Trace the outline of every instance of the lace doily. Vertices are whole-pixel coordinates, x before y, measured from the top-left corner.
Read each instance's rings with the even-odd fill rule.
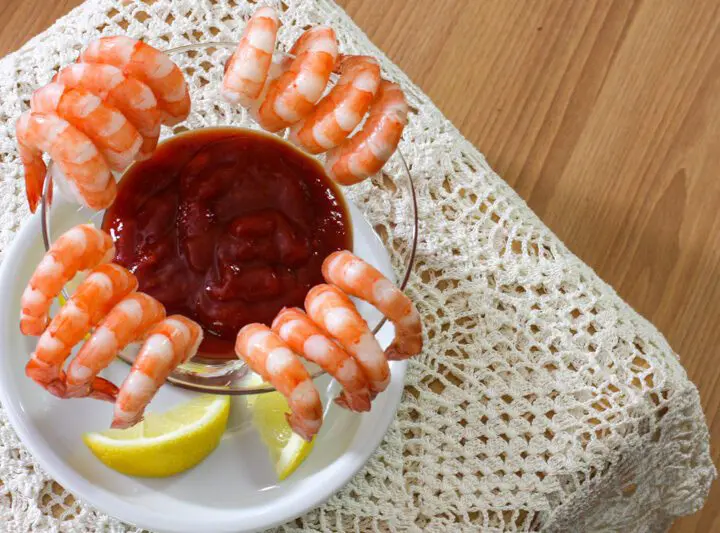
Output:
[[[697,391],[661,334],[620,299],[613,290],[562,245],[415,85],[376,48],[343,12],[328,0],[264,1],[278,8],[282,16],[281,44],[289,45],[309,24],[330,24],[337,30],[343,50],[380,57],[385,74],[403,85],[414,112],[402,143],[418,188],[421,225],[418,260],[408,290],[424,317],[427,344],[423,354],[410,365],[404,399],[382,446],[354,480],[322,507],[281,528],[287,531],[423,531],[498,530],[523,531],[664,530],[674,517],[700,509],[716,472],[709,456],[708,434]],[[235,38],[256,3],[249,0],[90,0],[0,63],[0,251],[6,250],[21,221],[28,215],[14,136],[14,121],[27,106],[32,89],[49,81],[57,68],[73,61],[86,43],[102,34],[126,33],[162,48],[203,41]],[[23,448],[0,409],[0,522],[4,531],[131,531],[130,527],[88,508],[47,477]],[[393,208],[372,195],[370,185],[355,192],[370,216]],[[197,69],[193,82],[208,82],[206,71]],[[395,254],[403,242],[390,240],[386,245]]]

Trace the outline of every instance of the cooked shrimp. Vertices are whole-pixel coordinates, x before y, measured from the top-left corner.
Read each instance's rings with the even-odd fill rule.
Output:
[[[136,292],[121,300],[99,324],[90,338],[84,344],[76,356],[71,360],[66,373],[66,397],[83,397],[91,394],[93,382],[100,372],[110,364],[116,355],[130,343],[140,339],[148,329],[165,318],[165,308],[161,303],[147,294]]]
[[[297,40],[290,53],[296,56],[292,61],[286,71],[270,83],[267,93],[257,112],[257,117],[261,126],[268,131],[273,132],[286,128],[304,118],[310,113],[326,87],[335,64],[338,52],[338,47],[335,33],[331,28],[319,26],[308,30]]]
[[[329,175],[342,185],[352,185],[379,171],[396,149],[407,121],[408,107],[403,92],[397,84],[382,80],[366,121],[361,131],[332,150],[328,152],[325,167]]]
[[[121,112],[137,130],[143,138],[143,143],[138,155],[138,159],[146,159],[152,154],[157,144],[160,132],[161,115],[157,105],[157,101],[151,89],[145,84],[138,80],[125,76],[120,69],[111,65],[88,63],[75,63],[64,68],[55,76],[54,81],[61,83],[68,88],[82,88],[101,98],[105,103]]]
[[[376,269],[350,252],[346,250],[332,253],[324,261],[322,267],[323,276],[327,282],[333,284],[346,293],[366,301],[378,309],[394,324],[396,332],[395,338],[385,352],[388,359],[394,360],[405,359],[419,353],[423,346],[421,317],[412,301],[398,288]]]
[[[140,41],[124,36],[101,37],[91,43],[81,55],[81,62],[107,64],[120,68],[126,76],[138,79],[151,88],[158,102],[158,106],[164,114],[163,122],[168,125],[174,125],[188,117],[191,104],[187,84],[181,71],[166,54]]]
[[[351,301],[339,288],[329,285],[321,284],[312,288],[307,295],[305,301],[305,307],[310,318],[331,335],[353,356],[370,381],[370,387],[371,393],[376,394],[384,390],[389,383],[390,373],[388,362],[383,351],[365,321],[360,315]]]
[[[380,82],[380,68],[376,60],[367,56],[345,56],[340,63],[339,70],[341,74],[337,84],[317,105],[307,118],[293,126],[290,133],[290,140],[312,154],[324,152],[340,144],[359,124],[367,112],[374,98]]]
[[[269,7],[264,7],[257,10],[248,21],[235,51],[228,61],[222,83],[222,94],[229,102],[247,107],[253,106],[261,94],[270,70],[279,22],[275,11]]]
[[[82,224],[72,228],[57,238],[36,268],[21,297],[20,329],[23,334],[37,336],[42,334],[49,322],[48,313],[53,301],[66,283],[70,281],[79,271],[86,270],[111,260],[115,252],[111,237],[106,233],[89,224]]]
[[[86,135],[57,115],[53,114],[41,114],[26,112],[21,115],[16,124],[16,132],[20,156],[24,166],[27,198],[32,212],[36,209],[40,198],[47,169],[42,157],[43,152],[49,153],[53,160],[67,177],[75,195],[83,200],[86,205],[93,209],[104,209],[112,203],[116,194],[116,185],[105,158],[100,154],[95,145]]]
[[[96,267],[81,284],[66,304],[61,308],[48,327],[40,337],[31,358],[26,367],[26,374],[35,381],[56,396],[65,397],[65,378],[62,368],[73,347],[122,299],[137,288],[137,279],[129,271],[117,264],[108,263]]]
[[[336,403],[353,411],[368,411],[370,407],[370,396],[367,377],[354,359],[334,341],[329,338],[302,310],[295,308],[285,308],[277,315],[272,324],[272,328],[293,351],[321,367],[338,381],[345,391],[336,399]]]
[[[287,398],[291,413],[286,415],[289,424],[294,432],[309,442],[318,432],[322,423],[322,402],[309,374],[297,356],[279,336],[263,324],[248,324],[238,332],[235,347],[236,354],[247,363],[249,367],[266,381],[270,382],[277,390]]]
[[[133,364],[130,373],[121,386],[115,403],[112,428],[126,428],[136,424],[141,420],[146,407],[170,374],[178,365],[187,361],[196,354],[203,337],[203,332],[200,324],[180,315],[173,315],[166,318],[151,329]]]
[[[134,161],[142,144],[142,138],[134,126],[118,111],[107,105],[97,96],[81,88],[69,89],[57,82],[52,82],[34,92],[31,102],[31,108],[34,113],[55,113],[89,137],[101,152],[113,170],[122,171]]]

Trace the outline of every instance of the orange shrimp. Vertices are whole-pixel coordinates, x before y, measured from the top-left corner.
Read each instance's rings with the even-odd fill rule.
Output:
[[[113,170],[123,171],[135,160],[142,143],[142,138],[136,129],[121,113],[105,104],[100,98],[81,88],[69,89],[57,82],[53,82],[35,91],[31,101],[31,110],[36,113],[55,113],[89,137],[101,152]]]
[[[118,264],[108,263],[96,267],[81,284],[66,304],[61,308],[48,327],[40,337],[30,360],[26,366],[26,375],[58,397],[65,397],[65,377],[62,368],[73,347],[108,313],[110,309],[138,286],[137,278]]]
[[[336,287],[329,285],[321,284],[312,288],[308,293],[305,300],[305,307],[309,316],[312,320],[336,339],[355,359],[370,381],[370,389],[373,396],[386,389],[390,379],[390,370],[386,356],[368,326],[346,294]]]
[[[336,399],[336,403],[351,410],[361,412],[370,410],[370,397],[368,380],[364,373],[355,360],[335,342],[328,337],[302,310],[295,308],[285,308],[277,315],[272,324],[272,328],[279,336],[296,353],[318,365],[335,378],[345,391]]]
[[[338,46],[334,31],[328,27],[318,26],[308,30],[297,40],[290,53],[296,56],[290,63],[288,69],[270,83],[265,97],[257,112],[257,117],[261,126],[268,131],[275,132],[294,124],[308,115],[324,91],[334,67],[338,53]]]
[[[98,374],[112,362],[115,356],[129,344],[141,338],[148,329],[165,318],[165,308],[160,302],[148,295],[140,292],[134,292],[119,302],[99,324],[90,338],[84,344],[78,353],[71,361],[66,372],[66,397],[81,397],[91,395],[94,381]]]
[[[55,76],[54,81],[62,84],[69,88],[82,88],[94,94],[100,98],[108,105],[115,108],[123,114],[137,130],[144,139],[138,155],[138,159],[147,159],[153,152],[158,142],[162,117],[157,105],[157,101],[151,89],[145,84],[133,78],[127,77],[117,67],[110,65],[87,63],[75,63],[64,68]]]
[[[299,359],[281,338],[266,326],[261,324],[248,324],[238,332],[235,347],[236,354],[247,363],[249,367],[266,381],[270,382],[277,390],[287,398],[291,413],[287,414],[287,419],[293,431],[309,442],[318,432],[322,423],[322,405],[319,394],[312,381],[311,377]]]
[[[361,131],[335,148],[328,152],[325,167],[329,175],[342,185],[351,185],[361,181],[380,170],[396,149],[407,121],[408,107],[403,92],[397,84],[382,80],[366,121]]]
[[[380,81],[380,67],[376,60],[368,56],[344,56],[339,65],[341,76],[336,85],[317,105],[306,118],[292,127],[289,140],[312,154],[322,153],[339,145],[359,124],[367,112],[376,94]]]
[[[23,334],[37,336],[42,334],[49,322],[48,313],[53,301],[66,283],[72,279],[79,271],[86,270],[111,260],[115,253],[113,243],[109,235],[89,224],[83,224],[74,227],[61,235],[52,245],[36,268],[21,297],[20,329]]]
[[[121,386],[115,403],[112,427],[120,429],[130,427],[141,421],[145,409],[172,371],[180,364],[190,359],[196,354],[203,337],[203,331],[199,324],[181,315],[172,315],[157,324],[148,332],[148,336],[136,358],[129,374]]]
[[[395,338],[385,352],[388,359],[395,360],[405,359],[417,354],[421,351],[423,343],[421,318],[415,306],[406,295],[375,268],[346,250],[332,253],[323,261],[322,272],[325,280],[348,294],[366,301],[378,309],[394,324],[396,332]]]
[[[111,174],[105,158],[101,155],[92,141],[83,133],[56,114],[41,114],[26,112],[21,115],[16,124],[16,132],[20,156],[24,166],[27,199],[32,213],[36,210],[40,198],[47,169],[42,157],[43,152],[49,153],[53,160],[68,179],[74,194],[92,209],[104,209],[112,203],[116,195],[116,183]]]
[[[248,107],[253,106],[260,96],[265,85],[271,65],[279,23],[277,15],[271,7],[262,7],[256,11],[254,15],[248,21],[235,51],[228,61],[223,79],[221,92],[225,99],[234,104],[238,104]]]
[[[151,88],[158,102],[158,106],[163,113],[163,124],[174,125],[186,119],[190,111],[191,103],[187,84],[181,71],[166,54],[141,41],[125,36],[101,37],[92,42],[81,55],[81,62],[107,64],[120,68],[127,77],[136,78]]]

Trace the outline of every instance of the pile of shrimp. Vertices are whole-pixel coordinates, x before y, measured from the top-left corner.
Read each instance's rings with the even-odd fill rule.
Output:
[[[264,7],[257,10],[247,23],[237,48],[227,63],[222,85],[222,94],[229,102],[245,106],[261,126],[273,133],[290,127],[289,140],[313,155],[327,152],[325,167],[327,173],[341,185],[353,185],[378,172],[395,151],[407,121],[408,108],[403,92],[397,84],[382,79],[378,62],[370,56],[339,55],[337,39],[332,28],[323,26],[313,27],[301,35],[289,52],[293,57],[274,64],[272,59],[279,23],[277,15],[272,8]],[[326,96],[322,96],[333,72],[339,73],[339,80]],[[349,136],[368,114],[364,125],[354,136]]]
[[[420,315],[411,300],[376,269],[348,251],[339,251],[328,256],[323,262],[322,271],[326,284],[317,285],[309,291],[304,302],[305,312],[298,308],[284,308],[275,318],[270,328],[260,323],[249,324],[238,332],[235,347],[236,354],[255,372],[287,398],[291,412],[286,416],[294,433],[309,441],[320,430],[323,410],[319,394],[300,357],[318,365],[335,379],[344,389],[336,401],[338,405],[356,412],[368,411],[374,398],[387,387],[390,381],[389,360],[402,360],[417,354],[422,350],[422,331]],[[395,337],[385,352],[348,296],[353,296],[372,304],[395,325]]]
[[[89,397],[114,402],[113,428],[128,428],[141,420],[145,409],[159,388],[175,368],[195,355],[204,335],[201,326],[188,318],[178,315],[167,316],[163,305],[151,296],[137,291],[138,281],[127,269],[111,262],[115,252],[111,236],[87,223],[70,229],[55,241],[36,268],[21,298],[20,330],[23,334],[40,337],[26,367],[26,375],[58,398]],[[99,375],[127,345],[140,340],[144,341],[127,377],[119,388]],[[67,302],[50,321],[49,315],[50,307],[66,283],[82,270],[89,273]],[[64,366],[74,347],[86,339],[81,348],[65,370]]]
[[[137,291],[139,281],[126,268],[111,262],[115,251],[110,235],[88,224],[81,224],[67,231],[54,242],[35,270],[21,297],[20,329],[23,335],[40,337],[26,367],[26,375],[54,395],[62,399],[89,397],[114,402],[113,428],[127,428],[139,422],[147,406],[173,370],[196,355],[203,336],[202,326],[181,315],[167,316],[162,304],[147,294]],[[305,309],[285,308],[275,318],[271,327],[256,323],[247,325],[237,333],[235,352],[250,368],[287,397],[291,411],[288,420],[294,432],[309,441],[318,432],[322,421],[322,407],[319,394],[300,357],[318,365],[338,381],[344,391],[335,401],[341,406],[356,412],[368,411],[374,398],[388,386],[390,378],[389,360],[405,359],[419,353],[422,347],[421,317],[408,297],[377,270],[348,251],[338,251],[327,257],[321,268],[326,283],[313,287],[306,296]],[[384,352],[348,296],[357,297],[373,305],[394,324],[396,336]],[[143,342],[129,374],[119,388],[99,375],[127,345],[138,341]],[[83,270],[89,273],[51,321],[49,314],[52,303],[67,283]],[[75,346],[82,344],[81,348],[65,369],[66,362]]]
[[[190,98],[187,84],[180,69],[162,52],[142,42],[123,36],[101,38],[91,43],[76,62],[61,70],[49,84],[35,91],[31,100],[31,109],[20,116],[15,126],[20,156],[24,167],[27,198],[32,213],[36,210],[42,191],[47,169],[42,157],[44,151],[53,159],[53,178],[71,197],[94,210],[110,207],[116,195],[116,184],[111,171],[121,172],[134,161],[149,158],[157,145],[161,124],[173,125],[187,118],[190,108]]]

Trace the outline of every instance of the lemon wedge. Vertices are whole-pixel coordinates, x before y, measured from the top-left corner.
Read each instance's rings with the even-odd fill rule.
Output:
[[[101,432],[91,432],[83,435],[83,440],[97,458],[107,466],[123,474],[145,477],[166,477],[188,470],[202,461],[216,448],[226,428],[230,405],[230,396],[203,395],[163,413],[148,413],[143,422],[125,430],[111,429]]]
[[[292,431],[284,415],[290,411],[287,401],[280,393],[272,392],[248,397],[247,404],[252,413],[253,422],[260,435],[263,442],[268,448],[279,480],[283,480],[293,473],[307,457],[313,448],[315,439],[309,442],[306,441]],[[259,385],[261,381],[257,377]]]

